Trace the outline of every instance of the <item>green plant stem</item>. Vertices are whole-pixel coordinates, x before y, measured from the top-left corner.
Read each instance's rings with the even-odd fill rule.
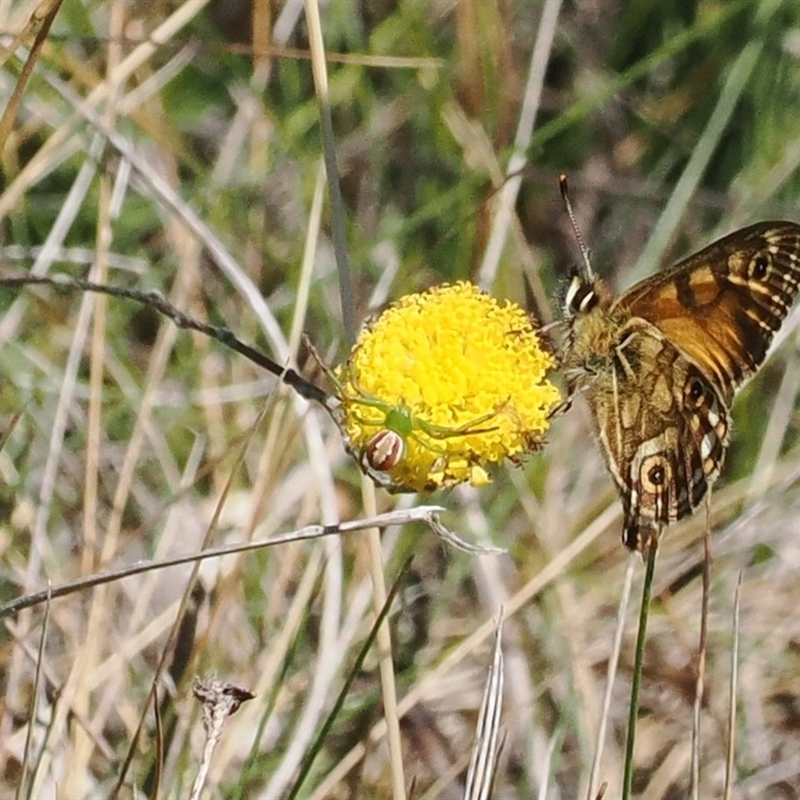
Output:
[[[638,702],[643,668],[647,626],[658,545],[657,537],[648,550],[637,636],[633,676],[631,689],[629,715],[623,778],[623,785],[622,796],[623,800],[630,800],[632,788],[634,765],[634,751],[636,727],[638,712]]]
[[[397,593],[403,584],[413,559],[412,555],[404,563],[387,595],[383,606],[380,610],[368,635],[361,647],[330,712],[320,727],[318,734],[308,751],[302,763],[293,786],[285,800],[295,800],[298,796],[303,783],[310,771],[315,759],[322,749],[333,726],[344,705],[354,681],[360,674],[365,660],[373,646],[380,630],[387,618]]]

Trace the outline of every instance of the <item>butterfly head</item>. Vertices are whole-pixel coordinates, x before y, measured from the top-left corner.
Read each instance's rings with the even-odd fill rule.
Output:
[[[582,275],[576,274],[572,277],[564,298],[564,318],[568,326],[566,356],[562,363],[571,368],[579,367],[581,372],[594,360],[605,361],[614,346],[617,326],[612,317],[611,307],[613,300],[611,293],[601,279],[596,277],[588,278]]]
[[[572,278],[566,293],[564,301],[564,312],[566,317],[574,317],[586,314],[599,304],[602,294],[597,279],[590,280],[576,273]]]

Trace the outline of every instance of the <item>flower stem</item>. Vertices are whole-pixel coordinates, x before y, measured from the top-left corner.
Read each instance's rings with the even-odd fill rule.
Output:
[[[632,788],[634,765],[634,751],[636,727],[638,712],[638,702],[643,668],[647,626],[658,545],[658,540],[656,536],[648,551],[637,637],[633,675],[631,690],[626,748],[623,775],[623,787],[622,796],[623,800],[630,800]]]

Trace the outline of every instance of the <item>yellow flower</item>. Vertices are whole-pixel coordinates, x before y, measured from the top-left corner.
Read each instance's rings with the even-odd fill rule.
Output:
[[[475,486],[489,483],[488,466],[537,448],[549,423],[548,414],[560,400],[558,390],[544,378],[554,359],[542,350],[528,314],[514,304],[499,302],[470,283],[462,282],[403,297],[363,331],[345,363],[334,371],[339,405],[336,416],[352,450],[371,477],[393,491],[425,491],[469,481]]]

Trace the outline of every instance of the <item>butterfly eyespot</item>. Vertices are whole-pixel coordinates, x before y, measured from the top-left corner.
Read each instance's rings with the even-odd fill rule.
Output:
[[[701,381],[697,378],[693,378],[688,385],[688,395],[691,401],[696,403],[704,397],[705,393],[705,389]]]
[[[661,494],[663,486],[669,482],[671,473],[669,461],[663,453],[657,453],[644,458],[639,468],[639,473],[641,476],[642,489],[644,494]]]
[[[769,271],[769,261],[767,257],[763,255],[757,255],[754,259],[751,266],[751,276],[757,280],[763,280],[767,275]]]
[[[666,471],[663,465],[658,465],[651,468],[648,472],[648,478],[651,484],[655,486],[661,486],[665,482],[666,476]]]

